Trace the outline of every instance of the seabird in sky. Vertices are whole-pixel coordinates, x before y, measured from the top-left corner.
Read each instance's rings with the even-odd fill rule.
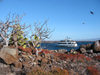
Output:
[[[95,13],[92,11],[89,12],[93,15]]]

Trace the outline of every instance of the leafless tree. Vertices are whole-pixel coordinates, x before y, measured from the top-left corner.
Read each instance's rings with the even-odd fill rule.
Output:
[[[48,27],[47,25],[47,21],[48,20],[44,21],[43,25],[42,23],[35,23],[34,26],[34,31],[31,36],[31,41],[32,41],[34,45],[32,46],[36,47],[40,42],[40,51],[38,51],[37,47],[36,50],[36,54],[38,57],[38,53],[41,52],[41,45],[42,41],[49,38],[51,31]],[[32,36],[36,36],[35,35],[40,39],[37,41],[33,40]]]
[[[0,36],[4,41],[6,45],[4,46],[8,46],[9,40],[8,42],[8,38],[10,38],[12,29],[13,28],[12,21],[11,22],[9,16],[4,23],[2,20],[0,23]]]
[[[45,20],[43,24],[39,23],[35,23],[34,26],[34,30],[36,35],[39,37],[40,41],[40,42],[44,40],[49,38],[51,32],[47,25],[47,21],[48,23],[47,19],[46,22]]]
[[[15,32],[15,28],[16,30],[19,24],[21,27],[21,29],[24,29],[28,27],[25,27],[25,23],[24,25],[20,25],[20,22],[23,16],[15,15],[17,16],[13,15],[12,18],[9,14],[5,22],[1,21],[0,24],[0,38],[5,41],[3,42],[7,45],[4,46],[8,46],[9,42],[9,37],[10,39],[11,35],[13,35],[13,39],[14,39],[16,46],[17,44],[16,40],[17,40],[16,34],[17,30]]]

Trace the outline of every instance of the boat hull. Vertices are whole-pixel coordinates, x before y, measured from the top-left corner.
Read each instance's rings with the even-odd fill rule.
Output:
[[[75,44],[57,44],[57,46],[68,47],[77,47],[79,45]]]

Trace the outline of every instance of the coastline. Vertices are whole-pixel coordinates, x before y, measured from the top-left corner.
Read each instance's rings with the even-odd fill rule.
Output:
[[[59,41],[42,41],[42,43],[57,43],[61,41]],[[78,42],[96,42],[94,41],[75,41]]]

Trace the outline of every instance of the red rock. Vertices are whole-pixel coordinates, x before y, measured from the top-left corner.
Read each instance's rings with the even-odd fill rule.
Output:
[[[95,67],[89,66],[87,68],[89,75],[100,75],[100,73]]]
[[[41,49],[43,50],[39,53],[41,54],[42,53],[47,54],[51,54],[52,52],[52,51],[45,49]]]
[[[28,48],[24,48],[21,46],[19,46],[18,49],[23,50],[21,51],[27,52],[31,54],[32,54],[32,49]],[[43,54],[49,54],[53,52],[46,49],[42,49],[42,50],[41,52],[39,48],[38,51],[40,51],[39,54],[45,53]],[[36,53],[36,50],[33,50],[33,53]]]
[[[96,60],[100,61],[100,55],[98,56],[97,56],[92,57]]]
[[[24,48],[21,46],[20,46],[17,48],[28,53],[32,54],[32,49],[28,48]]]
[[[88,57],[84,56],[86,55],[80,54],[66,54],[58,53],[54,53],[54,55],[58,57],[62,60],[68,60],[66,59],[75,60],[82,60],[80,61],[84,62],[84,60],[91,61],[92,59]]]

